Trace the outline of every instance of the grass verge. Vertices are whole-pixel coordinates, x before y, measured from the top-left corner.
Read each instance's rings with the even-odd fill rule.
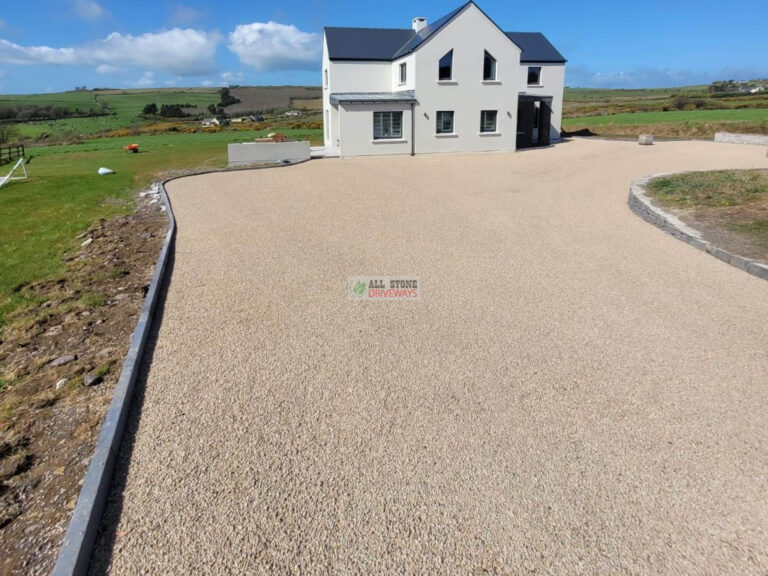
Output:
[[[661,177],[649,182],[648,191],[653,200],[702,232],[706,239],[727,250],[746,257],[768,262],[768,170],[728,170],[724,171],[693,172]]]
[[[119,216],[133,210],[135,193],[166,172],[196,168],[219,168],[227,165],[227,143],[253,140],[267,132],[222,131],[214,133],[148,135],[87,140],[75,145],[27,148],[29,179],[12,183],[0,189],[0,275],[0,327],[9,313],[30,302],[20,288],[31,282],[53,277],[63,270],[63,255],[79,246],[82,239],[77,239],[94,221]],[[322,130],[288,130],[279,130],[292,138],[301,139],[306,135],[313,139],[322,138]],[[140,154],[125,153],[123,145],[139,143]],[[112,176],[98,176],[97,171],[102,165],[116,171]]]

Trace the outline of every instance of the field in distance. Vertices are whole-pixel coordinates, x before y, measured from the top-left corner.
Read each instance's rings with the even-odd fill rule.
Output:
[[[768,91],[753,93],[710,93],[706,85],[658,89],[600,89],[566,88],[564,97],[563,128],[567,133],[591,134],[603,136],[632,137],[645,132],[651,132],[659,138],[712,138],[716,131],[768,134]]]
[[[142,111],[146,105],[154,103],[160,108],[163,104],[183,106],[189,121],[211,115],[207,108],[211,105],[218,106],[220,99],[220,88],[177,88],[153,89],[111,89],[80,90],[61,93],[24,95],[0,95],[0,109],[32,107],[59,107],[79,116],[32,120],[21,117],[15,124],[19,135],[26,139],[54,139],[89,136],[132,127],[137,128],[161,119],[142,116]],[[285,86],[268,86],[246,87],[230,87],[231,96],[241,101],[224,107],[224,112],[231,116],[259,113],[274,113],[295,107],[301,110],[320,110],[321,89],[317,87]]]

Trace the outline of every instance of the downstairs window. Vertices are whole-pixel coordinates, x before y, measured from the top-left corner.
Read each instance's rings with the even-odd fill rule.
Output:
[[[374,139],[397,139],[402,138],[402,110],[395,112],[375,112],[373,117]]]

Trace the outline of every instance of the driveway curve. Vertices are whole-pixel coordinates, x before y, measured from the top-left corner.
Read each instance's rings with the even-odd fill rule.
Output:
[[[646,174],[680,170],[767,167],[764,148],[699,142],[660,143],[647,148],[631,143],[577,140],[549,149],[512,154],[450,155],[322,160],[279,169],[205,175],[176,180],[167,186],[178,222],[175,261],[154,353],[121,457],[117,489],[112,492],[91,570],[116,574],[765,574],[768,561],[768,284],[668,236],[631,213],[626,204],[629,183]],[[417,302],[355,302],[347,299],[347,277],[412,275],[420,277],[423,297]]]

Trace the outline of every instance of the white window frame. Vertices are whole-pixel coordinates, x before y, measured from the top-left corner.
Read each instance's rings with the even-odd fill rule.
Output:
[[[529,66],[527,72],[527,82],[528,86],[542,86],[542,75],[543,67],[539,66]],[[532,70],[538,69],[538,81],[534,83],[530,82],[530,75]]]
[[[404,62],[399,64],[399,84],[402,85],[407,83],[407,64],[408,63]]]
[[[453,79],[453,49],[451,49],[441,57],[438,61],[438,82],[451,82]],[[440,61],[449,56],[450,56],[450,65],[449,69],[450,73],[448,78],[441,78],[440,71],[441,70]]]
[[[484,51],[483,66],[483,81],[490,82],[496,81],[498,72],[497,67],[497,60],[487,51]],[[491,62],[491,67],[492,73],[491,77],[486,77],[485,72],[485,63],[487,58],[490,58]]]
[[[324,89],[326,89],[326,91],[329,87],[329,85],[328,68],[324,69]]]
[[[379,111],[373,113],[373,140],[394,140],[403,138],[403,111]],[[399,124],[397,132],[395,129],[395,118],[398,118]]]
[[[439,135],[449,134],[453,134],[455,131],[455,111],[436,111],[436,124],[435,133]],[[449,115],[450,119],[450,130],[441,130],[441,119],[443,119],[442,115]],[[444,120],[443,125],[444,127]]]
[[[481,110],[480,133],[483,134],[492,134],[498,132],[498,110]],[[486,127],[489,125],[487,119],[486,115],[493,112],[493,126],[491,130]]]

